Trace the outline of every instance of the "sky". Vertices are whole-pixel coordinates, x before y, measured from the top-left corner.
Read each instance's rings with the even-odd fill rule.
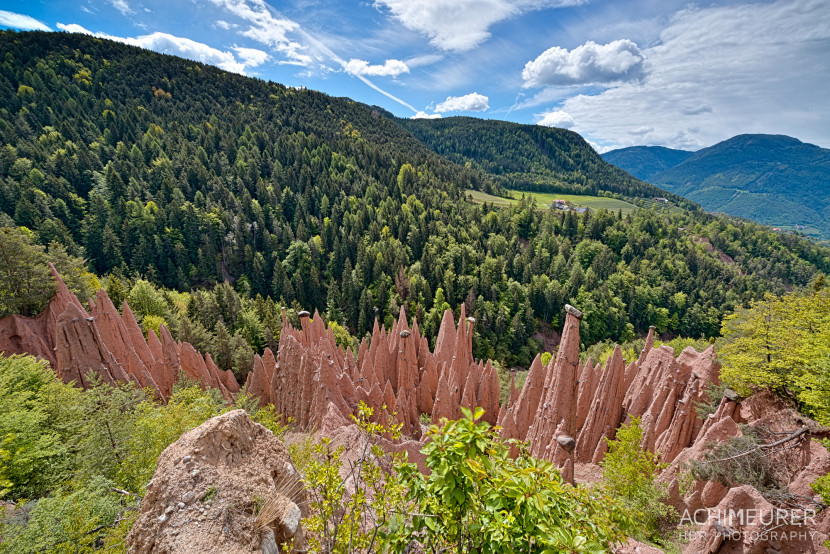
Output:
[[[208,63],[230,71],[380,106],[401,117],[446,117],[462,115],[568,128],[580,133],[600,152],[625,146],[652,145],[695,150],[743,133],[785,134],[830,149],[830,0],[697,1],[657,0],[229,0],[0,0],[0,27],[88,33]]]

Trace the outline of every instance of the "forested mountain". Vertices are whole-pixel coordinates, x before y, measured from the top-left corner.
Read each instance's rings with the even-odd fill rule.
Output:
[[[754,134],[737,136],[694,153],[651,147],[636,147],[612,151],[603,155],[604,159],[649,182],[692,200],[708,210],[751,219],[758,222],[823,238],[830,238],[830,151],[786,136]]]
[[[460,164],[470,163],[475,167],[493,175],[496,181],[508,188],[533,191],[585,194],[596,194],[604,191],[628,197],[644,197],[667,196],[666,192],[637,179],[603,160],[581,136],[574,132],[564,129],[466,117],[452,117],[437,119],[398,119],[399,124],[437,153]],[[675,201],[682,203],[682,199],[674,197]]]
[[[538,128],[540,142],[528,154],[529,168],[541,157],[540,144],[569,171],[558,173],[546,165],[536,174],[513,157],[497,183],[479,169],[441,158],[379,111],[356,102],[231,74],[209,66],[83,35],[2,32],[0,42],[0,226],[16,226],[37,245],[64,244],[70,253],[87,257],[92,271],[105,278],[112,299],[127,296],[146,328],[172,313],[173,330],[211,354],[228,347],[228,334],[261,351],[263,335],[279,336],[279,305],[315,310],[362,337],[376,316],[389,323],[403,304],[433,338],[445,307],[465,305],[476,321],[475,355],[527,365],[541,346],[531,338],[545,324],[559,325],[566,301],[584,309],[582,342],[626,339],[657,324],[659,331],[690,336],[717,336],[723,314],[764,294],[807,284],[817,273],[830,271],[830,251],[797,237],[780,235],[758,225],[679,210],[670,213],[642,210],[625,217],[601,210],[584,216],[539,210],[529,201],[504,209],[466,202],[462,191],[474,188],[498,194],[507,174],[546,175],[570,190],[609,190],[623,194],[657,194],[653,188],[604,163],[576,134]],[[164,293],[170,312],[159,307],[159,288],[182,291],[210,288],[190,295]],[[227,350],[215,357],[225,370],[233,357]],[[536,127],[516,131],[515,137],[532,137]],[[522,143],[502,142],[524,153]],[[497,133],[495,121],[482,126]]]
[[[604,160],[622,169],[641,180],[653,183],[652,178],[656,175],[681,163],[694,154],[690,151],[673,149],[660,146],[636,146],[612,150],[600,155]]]

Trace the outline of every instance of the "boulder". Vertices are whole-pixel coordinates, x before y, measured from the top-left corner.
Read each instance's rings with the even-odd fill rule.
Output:
[[[235,410],[211,419],[183,435],[161,453],[155,473],[142,500],[140,513],[127,538],[127,547],[130,552],[223,553],[259,552],[273,539],[276,545],[295,536],[295,548],[301,549],[303,533],[299,523],[307,508],[299,474],[291,463],[287,448],[268,429],[251,421],[245,410]],[[258,524],[251,515],[264,503],[268,506]]]

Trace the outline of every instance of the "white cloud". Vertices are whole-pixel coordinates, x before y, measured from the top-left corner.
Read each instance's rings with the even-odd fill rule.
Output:
[[[423,111],[418,111],[415,115],[411,116],[411,119],[438,119],[442,118],[442,115],[437,113],[429,114]]]
[[[219,28],[225,30],[229,30],[233,27],[236,27],[236,25],[233,25],[223,20],[217,20],[214,24],[214,28]]]
[[[404,61],[409,68],[413,68],[417,67],[426,66],[436,63],[444,58],[444,56],[440,54],[427,54],[412,57],[405,60]]]
[[[678,12],[661,34],[661,43],[643,51],[649,65],[649,73],[641,83],[625,83],[596,95],[579,95],[564,101],[560,107],[577,121],[574,129],[584,135],[614,143],[615,147],[652,144],[695,150],[741,133],[778,133],[794,136],[804,141],[830,146],[825,130],[830,127],[830,105],[826,97],[830,82],[830,66],[827,61],[830,50],[830,11],[825,0],[779,0],[771,3],[686,10]]]
[[[434,111],[439,113],[459,111],[484,111],[489,109],[489,98],[476,92],[458,97],[448,97],[444,102],[440,103],[436,106]]]
[[[159,32],[135,37],[121,37],[109,35],[102,33],[94,33],[77,24],[66,24],[58,23],[57,27],[61,30],[74,33],[83,33],[124,43],[154,51],[178,56],[216,66],[227,71],[244,74],[246,67],[254,67],[264,62],[267,57],[266,53],[255,49],[243,48],[236,48],[239,60],[230,52],[218,50],[203,43],[197,42],[190,39]]]
[[[311,65],[313,60],[308,54],[304,53],[305,48],[299,43],[288,38],[288,33],[300,31],[300,25],[289,19],[277,16],[264,0],[210,0],[215,4],[250,24],[241,34],[246,37],[268,46],[287,57],[289,61],[297,65]]]
[[[388,8],[392,15],[406,27],[429,37],[432,44],[444,50],[459,51],[470,50],[489,38],[489,28],[499,22],[533,10],[581,4],[587,0],[375,0],[374,6]]]
[[[0,25],[23,30],[29,30],[52,31],[52,29],[38,20],[29,16],[8,11],[0,10]]]
[[[135,13],[133,9],[128,4],[127,0],[110,0],[110,4],[123,15],[128,16],[126,15],[131,15]]]
[[[569,129],[574,126],[575,122],[572,116],[566,112],[561,110],[554,110],[543,114],[541,119],[537,123],[537,125]]]
[[[264,64],[269,58],[268,53],[258,49],[243,47],[234,47],[233,49],[246,67],[254,67]]]
[[[286,64],[310,68],[315,66],[324,73],[332,70],[324,63],[327,59],[333,61],[342,68],[348,63],[322,42],[303,29],[299,24],[278,14],[263,0],[210,0],[216,5],[224,9],[231,14],[247,22],[249,26],[241,34],[246,37],[271,47],[288,59],[275,60],[278,65]],[[379,87],[363,74],[354,74],[355,77],[374,90],[413,111],[418,112],[410,104]],[[289,32],[302,38],[304,45],[289,38]],[[312,74],[310,69],[297,75],[305,78],[309,78]]]
[[[553,47],[545,51],[535,59],[526,64],[522,72],[525,87],[557,86],[599,84],[641,80],[644,75],[644,56],[636,44],[629,40],[623,39],[602,45],[589,41],[570,51],[560,47]]]
[[[378,76],[388,76],[395,77],[403,73],[407,73],[410,71],[408,66],[405,62],[394,59],[387,59],[383,65],[370,65],[368,61],[357,59],[350,59],[344,66],[344,70],[351,75]]]

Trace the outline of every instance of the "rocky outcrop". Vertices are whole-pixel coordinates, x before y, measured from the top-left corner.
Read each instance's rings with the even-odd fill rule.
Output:
[[[105,383],[134,382],[139,387],[150,389],[159,400],[166,400],[181,372],[193,379],[197,379],[206,387],[217,388],[228,400],[240,389],[231,372],[219,370],[209,356],[204,357],[189,344],[174,341],[167,328],[162,325],[160,339],[151,329],[147,341],[129,307],[125,301],[120,315],[104,290],[98,291],[87,312],[75,296],[67,289],[54,268],[50,266],[57,285],[57,292],[45,310],[34,319],[15,315],[0,320],[0,350],[3,354],[28,353],[49,361],[59,376],[66,382],[73,382],[82,387],[88,386],[90,377],[94,376]]]
[[[54,366],[56,361],[55,346],[57,339],[57,319],[65,310],[68,305],[73,304],[82,311],[84,309],[78,300],[68,289],[59,276],[54,266],[50,264],[51,273],[56,282],[57,290],[55,295],[45,310],[36,317],[32,318],[19,315],[13,315],[0,319],[0,351],[7,355],[14,354],[31,354],[48,361]]]
[[[251,421],[245,410],[236,410],[213,418],[183,435],[161,453],[153,478],[141,503],[141,511],[127,538],[127,547],[130,552],[234,553],[267,551],[268,545],[277,545],[294,537],[296,551],[300,551],[303,544],[300,520],[305,514],[306,502],[299,474],[293,466],[287,448],[268,429]],[[268,503],[268,517],[255,518],[249,515],[259,513],[257,503]]]
[[[533,456],[550,460],[562,469],[562,477],[567,481],[573,481],[573,470],[577,415],[577,376],[579,364],[579,323],[583,314],[568,304],[562,338],[556,358],[546,375],[539,404],[526,438],[530,446],[530,451]]]
[[[293,327],[284,315],[277,356],[267,349],[262,357],[257,357],[245,389],[264,403],[273,403],[277,410],[303,428],[319,429],[326,414],[333,407],[348,422],[361,401],[372,407],[375,420],[401,424],[404,435],[418,439],[421,434],[420,416],[426,415],[436,422],[442,418],[454,419],[460,416],[460,407],[484,407],[486,420],[495,424],[499,411],[499,377],[492,364],[474,360],[472,353],[472,318],[467,318],[463,306],[457,327],[452,312],[447,310],[443,317],[434,354],[430,351],[426,338],[420,335],[417,324],[409,325],[405,310],[401,309],[398,319],[389,330],[375,322],[371,340],[362,340],[356,357],[337,346],[332,332],[317,313],[300,312],[300,329]]]
[[[544,368],[538,358],[533,362],[522,390],[503,409],[498,422],[503,437],[527,440],[532,455],[551,461],[560,468],[564,479],[572,481],[574,463],[599,463],[607,451],[607,439],[612,439],[618,426],[634,417],[640,418],[644,434],[643,447],[656,452],[664,462],[671,462],[702,433],[704,423],[694,411],[695,404],[703,400],[705,383],[718,381],[719,369],[711,348],[702,353],[688,347],[675,359],[673,350],[668,346],[654,347],[654,328],[650,332],[640,357],[626,366],[620,350],[616,349],[603,368],[588,361],[583,366],[579,364],[579,324],[582,313],[568,305],[562,338],[556,358]]]

